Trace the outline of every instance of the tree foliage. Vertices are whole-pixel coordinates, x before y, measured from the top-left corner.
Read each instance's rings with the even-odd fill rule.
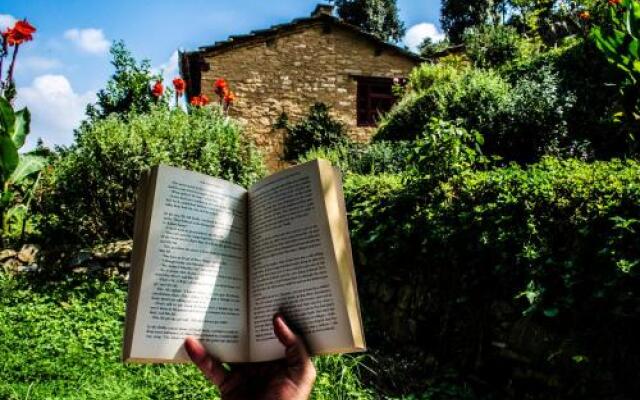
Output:
[[[151,63],[147,60],[137,61],[128,49],[123,41],[116,41],[110,48],[112,59],[111,63],[116,70],[107,83],[106,88],[100,90],[97,94],[97,103],[87,107],[87,114],[92,121],[105,118],[114,113],[124,117],[131,111],[141,113],[148,112],[157,99],[151,93],[151,83],[161,78],[151,72]]]
[[[441,11],[441,23],[450,40],[454,43],[461,43],[464,33],[467,28],[477,26],[498,18],[500,14],[499,11],[505,7],[505,0],[443,0]]]
[[[339,17],[348,23],[359,27],[365,31],[372,34],[385,41],[399,42],[403,37],[405,32],[405,27],[398,14],[398,10],[396,0],[336,0],[336,6]]]
[[[152,106],[150,111],[144,114],[132,113],[123,118],[115,114],[81,127],[75,144],[63,150],[51,169],[43,175],[42,184],[36,196],[36,209],[44,216],[43,233],[47,241],[58,243],[88,243],[132,237],[136,187],[142,174],[153,166],[161,164],[179,167],[217,177],[248,187],[265,173],[261,157],[253,145],[244,137],[240,126],[225,116],[218,106],[192,108],[189,114],[179,109],[169,110],[167,106]]]

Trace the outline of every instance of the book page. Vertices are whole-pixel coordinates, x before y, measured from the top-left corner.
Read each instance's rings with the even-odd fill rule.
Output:
[[[281,312],[294,329],[303,335],[312,354],[354,350],[355,345],[341,285],[336,256],[332,241],[318,162],[313,162],[275,174],[249,190],[250,225],[249,230],[249,303],[251,361],[266,361],[284,357],[284,349],[273,333],[272,319],[276,312]]]
[[[138,294],[130,354],[125,354],[126,361],[153,362],[176,362],[189,361],[182,345],[187,335],[199,338],[211,353],[226,362],[247,361],[249,353],[247,328],[246,279],[247,253],[246,237],[247,233],[246,190],[236,185],[200,174],[161,165],[158,170],[145,255],[142,265],[132,266],[136,268],[144,267]]]

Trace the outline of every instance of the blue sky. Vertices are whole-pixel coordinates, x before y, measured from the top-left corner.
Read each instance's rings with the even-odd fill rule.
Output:
[[[170,79],[177,75],[177,49],[193,49],[223,39],[233,34],[240,34],[310,14],[319,0],[285,0],[271,1],[249,0],[224,1],[206,0],[157,0],[153,1],[131,0],[92,1],[80,0],[52,1],[48,0],[4,2],[0,9],[0,30],[17,19],[27,18],[38,30],[33,41],[21,47],[15,76],[18,88],[17,106],[29,106],[33,116],[32,131],[27,148],[32,147],[39,136],[49,145],[69,145],[73,139],[73,130],[83,117],[86,103],[94,101],[96,91],[104,86],[112,71],[108,49],[113,40],[123,39],[138,59],[148,58],[156,69],[163,70],[166,77]],[[398,0],[401,17],[409,30],[404,42],[412,47],[426,36],[440,38],[438,23],[440,0]]]

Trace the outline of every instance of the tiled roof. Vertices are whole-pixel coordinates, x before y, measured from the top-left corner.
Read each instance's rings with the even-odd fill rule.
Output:
[[[340,27],[351,31],[375,43],[379,46],[419,62],[424,60],[420,56],[406,49],[381,40],[372,34],[368,33],[353,25],[346,23],[340,19],[330,15],[322,15],[305,18],[298,18],[288,23],[274,25],[266,29],[254,30],[247,34],[230,36],[227,40],[219,41],[209,46],[203,46],[193,53],[201,53],[218,52],[237,47],[257,41],[275,36],[283,32],[307,25],[312,25],[322,23]]]

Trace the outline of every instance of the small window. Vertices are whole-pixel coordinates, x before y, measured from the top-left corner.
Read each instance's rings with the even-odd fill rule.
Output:
[[[387,78],[380,78],[358,77],[357,80],[357,122],[358,126],[376,126],[380,115],[390,111],[397,98],[393,95],[393,79]]]

